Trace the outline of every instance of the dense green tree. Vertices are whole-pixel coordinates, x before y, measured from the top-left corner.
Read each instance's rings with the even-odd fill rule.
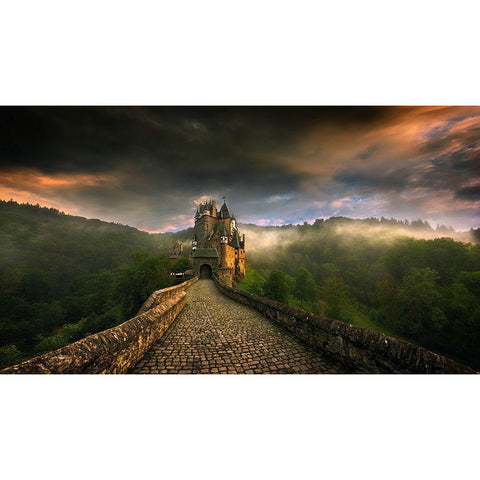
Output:
[[[317,299],[317,286],[310,271],[303,267],[298,270],[295,281],[294,295],[299,299],[302,307],[304,301],[308,301],[312,302]]]
[[[341,318],[342,314],[341,309],[349,300],[348,293],[348,288],[342,278],[338,277],[328,277],[320,287],[320,295],[327,303],[327,307],[326,312],[327,316],[334,318]]]
[[[290,291],[291,280],[288,275],[284,272],[280,270],[273,270],[264,286],[264,292],[266,297],[283,303],[288,303],[288,298]]]
[[[339,270],[337,266],[333,263],[332,262],[328,262],[320,265],[319,270],[319,280],[322,281],[326,279],[331,277],[335,277],[339,275]]]
[[[458,281],[465,285],[472,294],[479,298],[480,298],[480,271],[461,271],[458,276]]]
[[[0,369],[1,369],[16,363],[21,360],[21,353],[15,345],[9,345],[0,347]]]
[[[188,270],[192,269],[192,264],[188,257],[183,256],[174,261],[173,265],[172,263],[171,270],[172,271],[176,273],[183,273]]]
[[[265,280],[264,276],[257,271],[253,269],[250,265],[247,265],[246,270],[246,277],[242,282],[240,286],[241,289],[255,295],[260,296],[264,296],[264,290]]]
[[[127,317],[135,314],[143,303],[153,291],[170,284],[171,280],[169,274],[170,267],[168,259],[166,255],[151,255],[140,253],[133,256],[133,264],[120,267],[115,289],[117,297],[124,313]]]
[[[396,303],[399,314],[399,328],[401,332],[412,336],[420,342],[425,341],[428,336],[428,330],[433,329],[437,330],[443,327],[446,322],[446,318],[439,306],[440,294],[438,290],[437,281],[439,277],[438,273],[434,270],[429,268],[419,268],[411,267],[399,286],[396,296]]]

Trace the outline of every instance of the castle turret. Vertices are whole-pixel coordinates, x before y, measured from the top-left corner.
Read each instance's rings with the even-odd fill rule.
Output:
[[[228,233],[223,222],[221,222],[220,233],[220,243],[223,244],[227,244],[228,242]]]
[[[225,202],[224,202],[221,208],[220,213],[221,218],[230,218],[230,214],[227,206]]]
[[[205,279],[208,271],[222,282],[232,286],[232,282],[245,277],[245,269],[244,265],[245,253],[244,247],[245,235],[241,236],[233,216],[224,202],[218,211],[216,200],[210,200],[203,204],[199,204],[195,215],[194,236],[192,242],[192,260],[194,273]]]
[[[239,237],[238,230],[235,230],[232,240],[232,246],[237,249],[241,248],[240,247],[240,241]]]

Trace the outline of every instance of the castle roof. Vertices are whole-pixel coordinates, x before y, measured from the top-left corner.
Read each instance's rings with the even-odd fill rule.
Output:
[[[233,236],[232,242],[232,246],[235,248],[240,248],[240,241],[238,231],[239,230],[235,230],[235,232]]]
[[[216,249],[217,248],[199,248],[193,253],[193,258],[218,258],[218,253]]]
[[[220,212],[220,216],[224,218],[229,218],[230,216],[230,214],[227,206],[225,202],[224,202],[221,208]]]

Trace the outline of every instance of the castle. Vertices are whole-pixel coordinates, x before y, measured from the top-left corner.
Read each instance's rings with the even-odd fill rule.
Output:
[[[204,204],[200,204],[197,208],[195,215],[194,234],[192,242],[192,250],[191,257],[194,274],[202,278],[210,278],[213,274],[223,283],[231,286],[236,281],[245,277],[245,235],[240,236],[235,217],[231,215],[225,201],[219,211],[215,200],[210,200]]]

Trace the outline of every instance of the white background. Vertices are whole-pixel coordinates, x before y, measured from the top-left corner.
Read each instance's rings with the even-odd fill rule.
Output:
[[[478,10],[474,2],[455,1],[352,2],[218,1],[136,2],[116,1],[16,1],[13,7],[4,2],[0,8],[0,104],[188,105],[193,104],[368,105],[427,104],[479,105]],[[340,478],[396,479],[413,478],[478,478],[479,376],[354,376],[153,376],[54,376],[0,377],[0,447],[2,479],[63,478],[269,479]]]

